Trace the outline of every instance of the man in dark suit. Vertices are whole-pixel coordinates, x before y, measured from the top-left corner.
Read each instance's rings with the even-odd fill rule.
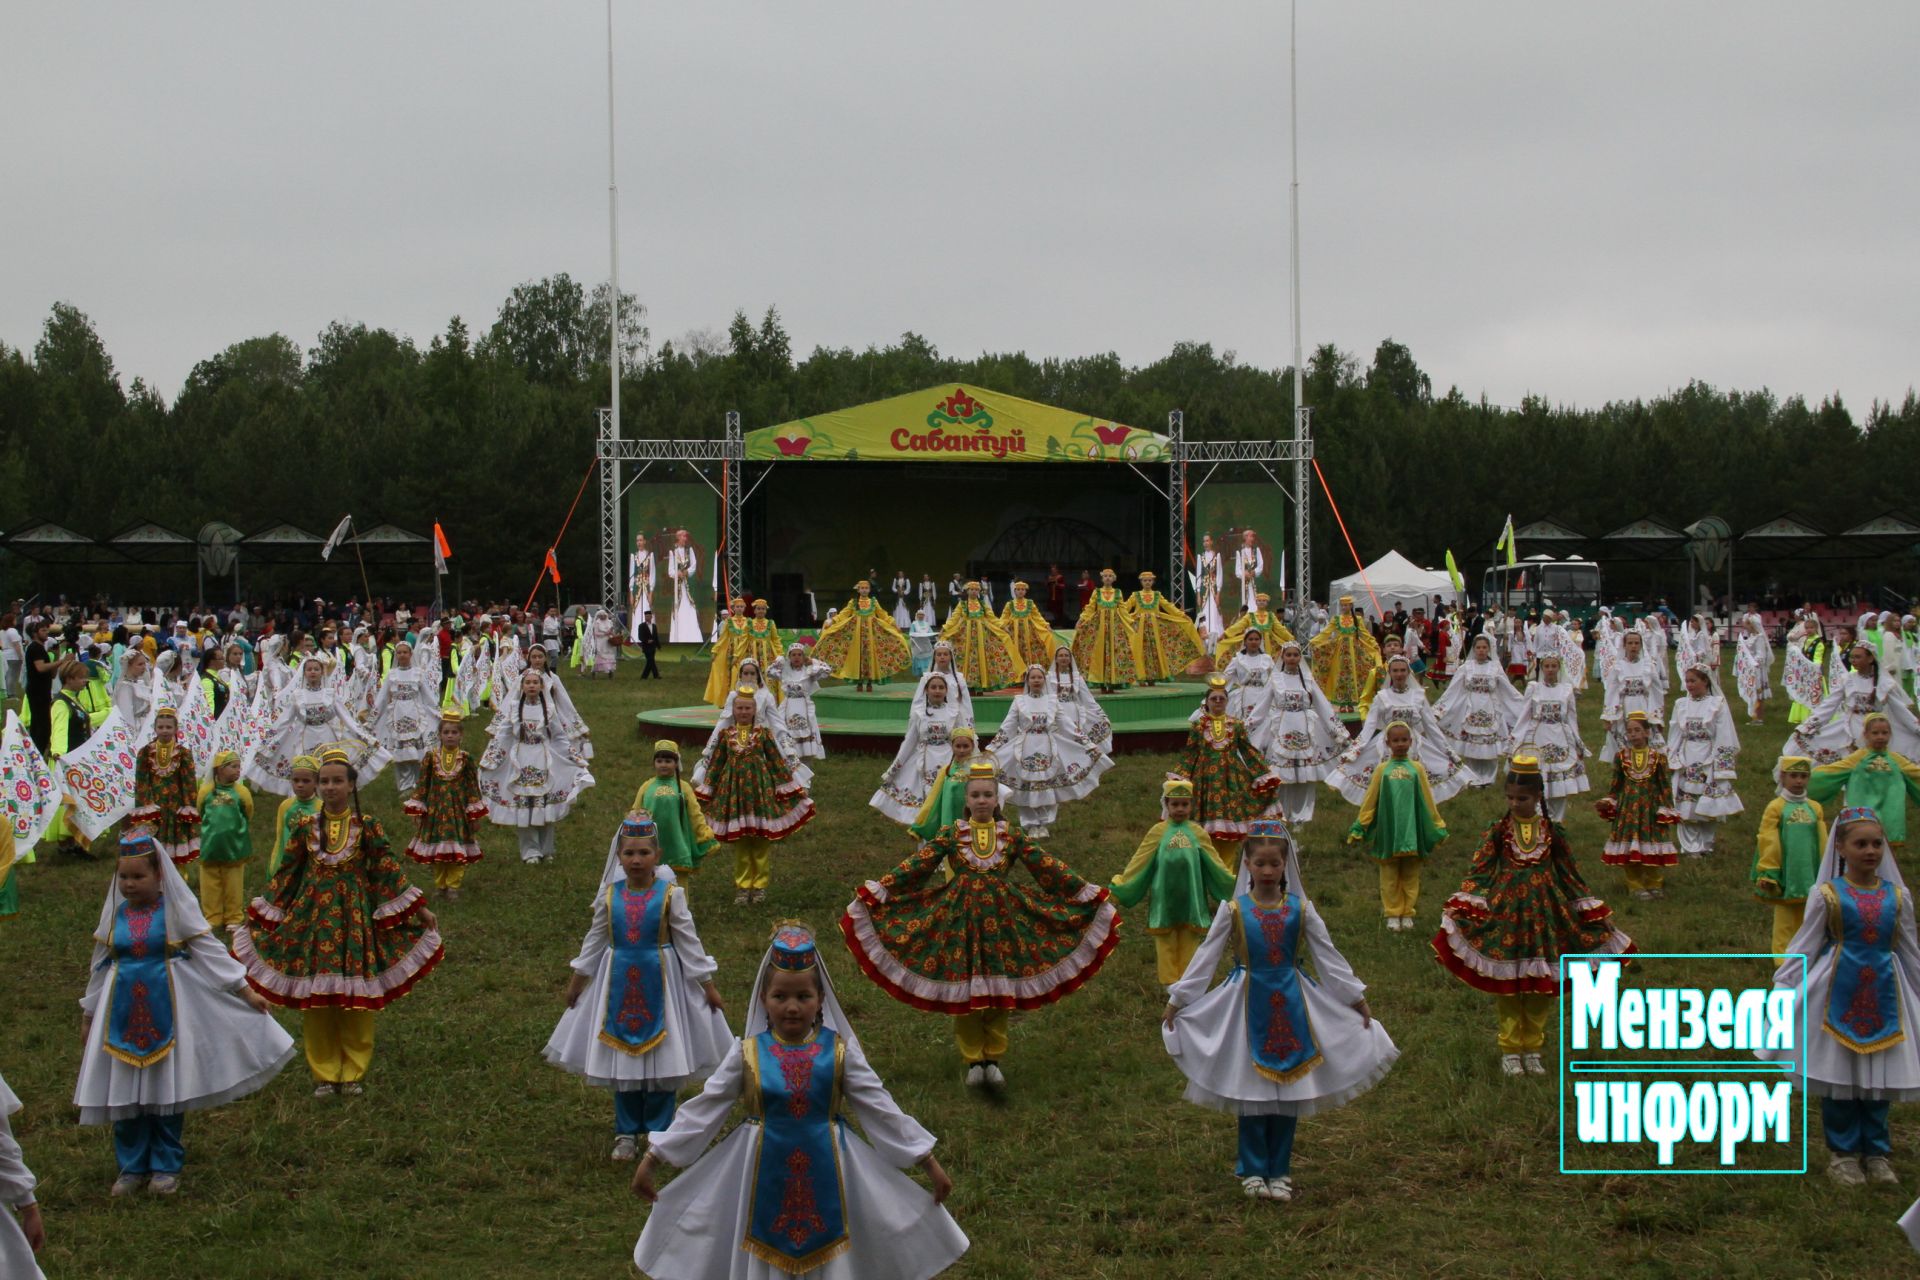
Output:
[[[661,678],[661,674],[656,662],[656,655],[659,645],[659,635],[652,611],[645,611],[643,620],[637,630],[637,638],[645,660],[645,664],[640,678]]]

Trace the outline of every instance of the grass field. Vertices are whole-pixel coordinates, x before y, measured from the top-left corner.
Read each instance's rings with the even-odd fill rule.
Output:
[[[849,755],[817,769],[818,820],[776,849],[774,889],[762,907],[734,907],[724,850],[693,883],[691,901],[737,1028],[771,921],[799,916],[829,936],[828,964],[870,1056],[902,1107],[941,1137],[939,1154],[958,1185],[950,1205],[974,1246],[952,1275],[971,1277],[1361,1276],[1728,1277],[1914,1274],[1917,1261],[1892,1223],[1920,1185],[1914,1107],[1894,1108],[1894,1158],[1905,1187],[1845,1191],[1828,1182],[1816,1131],[1808,1177],[1562,1177],[1555,1078],[1506,1080],[1498,1074],[1491,1000],[1448,978],[1430,958],[1426,939],[1498,800],[1471,792],[1444,807],[1453,838],[1428,862],[1418,933],[1382,929],[1373,862],[1338,845],[1353,810],[1328,790],[1303,844],[1311,893],[1404,1056],[1384,1084],[1345,1109],[1301,1122],[1294,1161],[1299,1200],[1284,1206],[1246,1202],[1232,1176],[1233,1120],[1180,1102],[1183,1081],[1161,1048],[1152,943],[1132,927],[1111,962],[1085,990],[1048,1010],[1016,1016],[1004,1099],[968,1094],[946,1020],[900,1006],[858,975],[831,928],[857,881],[882,874],[909,850],[904,835],[865,807],[883,761]],[[21,869],[22,914],[1,926],[0,1069],[28,1106],[13,1122],[40,1183],[50,1244],[41,1259],[50,1277],[626,1276],[645,1208],[625,1191],[631,1166],[610,1163],[611,1101],[541,1061],[611,831],[650,761],[632,717],[643,706],[697,702],[704,670],[669,662],[666,681],[569,684],[596,733],[598,785],[562,829],[556,866],[522,867],[509,834],[492,829],[463,901],[439,907],[448,956],[438,971],[381,1018],[367,1096],[316,1103],[300,1059],[263,1093],[188,1121],[185,1189],[175,1201],[107,1199],[115,1168],[108,1132],[74,1125],[70,1107],[91,933],[112,864],[48,861]],[[1569,832],[1585,873],[1644,951],[1764,951],[1770,914],[1746,890],[1753,832],[1785,726],[1783,701],[1762,730],[1742,727],[1745,816],[1722,829],[1718,854],[1675,870],[1666,901],[1635,903],[1597,856],[1604,829],[1589,807],[1575,806]],[[1157,784],[1172,758],[1126,755],[1093,799],[1066,808],[1047,846],[1092,879],[1114,875],[1157,813]],[[395,833],[404,830],[390,772],[363,797]],[[267,848],[272,803],[256,814],[256,848]],[[1597,692],[1581,704],[1590,742],[1597,737]]]

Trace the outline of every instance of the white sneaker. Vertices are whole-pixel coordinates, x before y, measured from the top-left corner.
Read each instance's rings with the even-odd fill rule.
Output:
[[[636,1136],[628,1134],[618,1134],[613,1145],[610,1158],[615,1161],[630,1162],[638,1159],[638,1145]]]
[[[985,1065],[980,1063],[974,1063],[969,1067],[964,1081],[968,1087],[982,1087],[985,1083]]]
[[[117,1198],[129,1195],[139,1190],[146,1183],[147,1179],[145,1175],[132,1174],[120,1174],[110,1188],[110,1196]]]
[[[148,1194],[163,1196],[172,1196],[178,1192],[180,1184],[180,1178],[178,1174],[168,1173],[160,1173],[152,1176],[147,1185]]]
[[[1522,1062],[1527,1075],[1543,1076],[1547,1074],[1547,1070],[1544,1065],[1540,1054],[1536,1053],[1523,1055]]]
[[[1241,1179],[1242,1190],[1248,1198],[1262,1200],[1271,1199],[1271,1193],[1266,1179],[1256,1176],[1249,1176]]]
[[[1883,1156],[1869,1156],[1862,1163],[1867,1181],[1884,1184],[1897,1184],[1899,1180],[1889,1160]]]
[[[1506,1054],[1501,1057],[1501,1068],[1504,1075],[1510,1077],[1522,1076],[1525,1072],[1521,1055],[1515,1054]]]
[[[338,1092],[340,1087],[336,1084],[323,1082],[316,1085],[312,1096],[316,1098],[326,1098],[335,1096]]]
[[[1268,1188],[1269,1196],[1272,1200],[1280,1202],[1290,1202],[1294,1195],[1294,1190],[1290,1177],[1283,1177],[1268,1179]]]
[[[747,905],[750,901],[750,891],[743,889],[739,889],[734,896],[734,905]]]
[[[1844,1186],[1860,1186],[1865,1184],[1866,1179],[1863,1173],[1860,1160],[1855,1156],[1835,1156],[1831,1159],[1827,1172],[1829,1177]]]
[[[342,1083],[338,1088],[343,1095],[356,1097],[363,1096],[365,1092],[364,1083],[357,1081]]]
[[[984,1083],[990,1087],[1000,1087],[1006,1085],[1005,1077],[997,1064],[989,1062],[984,1064]]]

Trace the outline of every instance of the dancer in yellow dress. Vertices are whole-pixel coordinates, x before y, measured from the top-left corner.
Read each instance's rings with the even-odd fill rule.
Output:
[[[871,598],[871,582],[863,579],[856,584],[856,596],[823,627],[813,651],[816,659],[831,666],[840,679],[856,682],[856,691],[868,693],[876,682],[911,666],[910,646],[885,609]]]
[[[1011,585],[1012,597],[1003,607],[1000,619],[1011,639],[1022,666],[1037,664],[1045,666],[1050,662],[1055,645],[1053,631],[1039,605],[1028,598],[1029,583],[1015,580]]]
[[[1223,671],[1227,664],[1244,649],[1243,637],[1251,630],[1262,635],[1265,652],[1277,662],[1283,646],[1295,638],[1275,613],[1270,610],[1271,597],[1266,592],[1255,595],[1254,609],[1239,616],[1226,628],[1215,648],[1215,666]]]
[[[1115,585],[1117,575],[1113,569],[1102,569],[1101,586],[1093,591],[1076,624],[1072,655],[1089,684],[1100,686],[1109,692],[1137,681],[1140,662],[1139,637],[1126,611],[1126,598]]]
[[[1188,616],[1155,588],[1156,575],[1148,570],[1139,575],[1140,588],[1127,601],[1125,607],[1127,618],[1138,636],[1139,674],[1143,684],[1150,685],[1182,674],[1206,653],[1204,642]]]
[[[745,653],[735,652],[734,659],[736,666],[748,656],[758,661],[761,671],[767,671],[784,658],[785,651],[780,630],[770,617],[768,600],[756,599],[752,606],[752,617],[748,619],[745,628]],[[777,701],[785,697],[777,684],[775,690]]]
[[[1354,610],[1352,596],[1342,596],[1336,616],[1311,642],[1313,670],[1327,696],[1340,715],[1362,715],[1370,698],[1369,680],[1381,666],[1380,650],[1370,631]]]
[[[1007,629],[982,597],[980,585],[976,580],[965,583],[964,596],[956,603],[941,633],[941,637],[953,645],[958,669],[966,677],[970,689],[984,691],[1005,688],[1018,683],[1024,667]]]
[[[748,628],[749,622],[744,598],[736,597],[729,601],[729,615],[719,627],[713,644],[709,675],[705,686],[704,699],[709,705],[724,709],[728,704],[734,684],[733,676],[738,665],[753,654]]]

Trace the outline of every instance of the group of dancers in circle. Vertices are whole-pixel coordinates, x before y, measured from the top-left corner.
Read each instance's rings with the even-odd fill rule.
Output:
[[[1306,648],[1261,604],[1226,630],[1154,824],[1120,873],[1102,885],[1043,846],[1061,805],[1085,798],[1112,766],[1112,729],[1092,685],[1174,677],[1205,656],[1163,599],[1120,599],[1108,579],[1069,646],[1025,636],[962,602],[915,691],[906,735],[869,803],[912,835],[912,851],[889,873],[857,885],[837,927],[860,972],[909,1007],[949,1018],[969,1088],[1005,1088],[1011,1012],[1055,1004],[1093,980],[1121,940],[1121,913],[1142,910],[1167,995],[1162,1038],[1194,1104],[1237,1116],[1236,1183],[1250,1199],[1289,1202],[1297,1118],[1343,1105],[1385,1078],[1399,1055],[1304,885],[1297,837],[1325,784],[1359,807],[1345,838],[1379,861],[1382,916],[1394,932],[1415,929],[1422,862],[1448,834],[1440,806],[1467,786],[1503,786],[1507,811],[1486,830],[1429,943],[1444,970],[1494,999],[1501,1074],[1538,1077],[1563,956],[1626,958],[1635,947],[1581,873],[1561,822],[1571,798],[1592,791],[1567,665],[1573,654],[1537,649],[1523,691],[1478,636],[1433,704],[1394,637],[1378,646],[1347,600]],[[633,1256],[655,1278],[750,1274],[932,1277],[966,1250],[931,1134],[894,1104],[836,998],[817,932],[795,920],[774,926],[736,1038],[686,891],[705,857],[732,843],[737,904],[766,898],[772,847],[813,817],[812,765],[826,756],[811,698],[827,677],[871,684],[902,669],[905,644],[863,587],[809,650],[748,619],[724,651],[715,727],[688,780],[675,743],[655,743],[652,772],[613,835],[545,1059],[614,1096],[614,1160],[636,1160],[634,1192],[655,1202]],[[359,790],[388,759],[413,764],[409,856],[437,874],[477,859],[476,822],[521,828],[523,858],[551,858],[551,829],[590,780],[582,726],[535,659],[493,681],[490,743],[477,764],[461,750],[458,708],[440,712],[433,740],[383,692],[364,718],[309,660],[286,685],[245,777],[288,794],[265,889],[235,918],[236,885],[221,885],[217,921],[180,874],[202,854],[204,809],[173,710],[156,690],[140,794],[102,910],[84,1008],[89,1030],[75,1097],[83,1123],[113,1124],[120,1193],[177,1191],[184,1153],[181,1116],[261,1089],[296,1053],[268,1007],[301,1008],[304,1048],[317,1095],[360,1094],[373,1049],[373,1013],[409,992],[444,956],[439,922]],[[1823,1030],[1804,1058],[1839,1182],[1892,1182],[1887,1103],[1920,1097],[1920,945],[1897,861],[1909,800],[1920,800],[1920,726],[1906,691],[1862,647],[1798,722],[1760,826],[1750,879],[1772,909],[1778,986],[1799,989],[1801,953]],[[1713,851],[1716,825],[1744,809],[1734,787],[1738,734],[1706,657],[1681,661],[1673,706],[1642,629],[1604,626],[1601,762],[1614,766],[1598,810],[1611,829],[1600,862],[1621,867],[1636,898],[1659,898],[1666,867]],[[982,744],[972,716],[975,695],[1019,683],[994,737]],[[19,1187],[18,1150],[0,1139],[0,1190]],[[737,1101],[749,1120],[713,1147]],[[221,760],[217,777],[237,786],[238,760]]]

